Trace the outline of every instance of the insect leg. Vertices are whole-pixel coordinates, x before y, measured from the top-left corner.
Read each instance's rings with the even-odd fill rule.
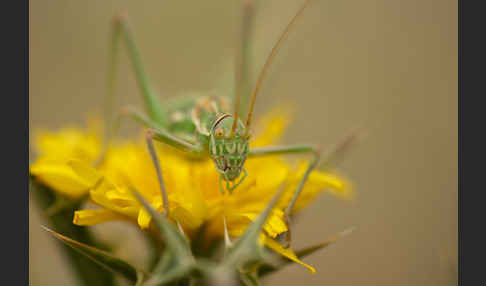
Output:
[[[223,181],[224,179],[223,174],[220,174],[218,182],[219,182],[219,186],[221,194],[223,195],[225,194],[225,190],[223,186]]]
[[[169,212],[169,203],[166,189],[165,188],[165,184],[163,179],[160,161],[156,152],[155,148],[153,144],[153,140],[156,135],[155,131],[149,128],[146,132],[146,140],[150,155],[156,171],[159,184],[161,191],[164,212],[163,213],[164,216],[168,216]],[[184,231],[179,221],[176,221],[179,229],[182,234],[184,234]]]
[[[167,115],[165,110],[161,105],[157,97],[156,93],[152,90],[149,79],[145,71],[135,42],[133,36],[130,31],[125,16],[119,15],[113,19],[109,48],[110,53],[109,58],[107,82],[107,91],[104,103],[105,129],[105,137],[103,149],[101,155],[96,164],[102,163],[106,150],[116,128],[112,128],[118,125],[120,120],[120,116],[113,118],[114,114],[113,110],[115,93],[116,80],[119,54],[120,41],[123,40],[127,48],[130,61],[131,61],[135,76],[147,110],[150,119],[163,125],[167,122]]]
[[[134,110],[128,109],[123,110],[124,115],[132,118],[143,125],[151,129],[153,133],[153,139],[160,142],[170,145],[180,150],[197,154],[202,152],[202,147],[198,144],[194,144],[181,139],[173,135],[159,124],[147,118],[142,114]]]
[[[146,140],[149,151],[151,157],[156,170],[157,176],[161,191],[163,203],[164,212],[162,213],[166,216],[167,216],[169,212],[169,208],[167,192],[166,191],[161,169],[159,159],[152,141],[154,137],[154,132],[150,129],[146,131]]]
[[[145,116],[139,112],[131,108],[124,108],[118,115],[114,123],[110,126],[108,126],[108,130],[109,138],[114,137],[121,124],[121,120],[124,118],[129,117],[133,119],[143,125],[153,130],[155,134],[153,139],[167,144],[184,151],[194,153],[201,153],[202,149],[200,145],[187,142],[171,134],[167,131],[159,124],[149,119]],[[96,167],[102,164],[106,156],[108,150],[109,142],[105,142],[102,150],[100,155],[95,164]]]
[[[114,122],[109,122],[105,119],[106,126],[105,127],[105,132],[106,134],[102,144],[102,149],[98,158],[95,162],[96,167],[101,165],[106,157],[108,150],[111,138],[112,138],[116,135],[118,131],[120,126],[121,120],[123,118],[123,114],[121,112],[116,118]]]
[[[288,230],[285,236],[287,247],[290,247],[291,233],[289,221],[289,217],[296,202],[304,186],[304,185],[313,169],[318,166],[321,155],[320,153],[316,148],[309,145],[296,145],[294,146],[275,146],[263,147],[250,150],[249,157],[272,155],[294,154],[301,153],[310,153],[312,156],[311,160],[304,174],[299,182],[297,189],[295,190],[291,199],[284,212],[284,219],[288,227]],[[323,157],[324,158],[320,164],[320,169],[327,169],[336,165],[340,160],[344,154],[358,138],[358,132],[354,131],[342,140]]]
[[[286,247],[290,247],[291,235],[291,230],[289,218],[292,210],[304,186],[304,185],[313,169],[315,168],[319,160],[320,154],[315,148],[309,145],[296,145],[294,146],[273,146],[257,148],[250,150],[248,156],[252,157],[272,155],[295,154],[300,153],[310,153],[312,156],[311,162],[309,164],[302,178],[301,179],[297,188],[294,192],[292,197],[284,212],[284,220],[287,226],[288,230],[285,234]]]
[[[108,75],[108,89],[105,101],[105,114],[109,119],[107,123],[110,127],[113,114],[112,108],[115,91],[115,84],[118,60],[120,41],[124,43],[127,49],[129,58],[131,62],[134,73],[150,119],[164,125],[167,121],[167,115],[164,109],[161,105],[156,94],[151,87],[149,78],[145,71],[143,64],[133,36],[130,30],[125,15],[120,15],[115,17],[112,26],[110,45],[109,70]]]
[[[233,190],[234,190],[244,181],[248,174],[247,170],[244,168],[242,168],[243,173],[243,177],[237,182],[230,186],[228,180],[227,183],[227,189],[230,193],[231,194]]]

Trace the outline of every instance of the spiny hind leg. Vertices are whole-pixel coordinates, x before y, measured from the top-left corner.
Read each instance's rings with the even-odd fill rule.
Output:
[[[142,98],[150,119],[161,124],[167,123],[167,112],[162,106],[157,95],[152,88],[149,77],[145,70],[137,45],[128,23],[126,15],[120,14],[113,19],[111,32],[109,64],[108,79],[108,90],[105,102],[106,115],[111,121],[113,114],[113,102],[115,94],[115,87],[118,63],[119,59],[119,49],[122,42],[126,48]]]
[[[150,81],[143,64],[133,35],[131,32],[125,15],[121,14],[113,18],[110,35],[108,72],[107,75],[107,92],[105,96],[104,103],[105,131],[105,136],[101,155],[96,164],[97,165],[101,163],[116,128],[112,127],[119,125],[120,116],[114,118],[114,102],[116,91],[116,82],[119,59],[119,52],[121,44],[123,42],[127,50],[128,54],[142,98],[150,120],[157,122],[162,125],[166,124],[168,119],[167,110],[163,108],[156,93],[152,89]]]

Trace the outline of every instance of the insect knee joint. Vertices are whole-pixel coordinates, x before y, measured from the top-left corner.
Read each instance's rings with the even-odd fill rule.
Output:
[[[149,128],[147,130],[146,128],[145,135],[147,140],[152,140],[155,135],[155,133],[153,129]]]

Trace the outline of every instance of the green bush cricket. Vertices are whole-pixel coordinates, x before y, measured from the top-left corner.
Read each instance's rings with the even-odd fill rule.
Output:
[[[286,234],[287,247],[290,242],[290,233],[289,216],[310,173],[318,165],[321,156],[319,150],[311,145],[273,146],[249,149],[250,130],[255,102],[263,83],[264,76],[288,34],[311,0],[306,1],[287,25],[265,62],[252,93],[250,94],[249,78],[249,47],[254,6],[251,0],[243,0],[242,20],[236,62],[234,95],[230,96],[208,96],[175,98],[166,102],[161,102],[151,87],[149,79],[144,69],[135,41],[124,16],[116,17],[113,23],[111,35],[111,49],[108,77],[108,89],[105,105],[105,113],[108,133],[107,138],[111,137],[112,128],[117,125],[112,122],[112,103],[114,97],[117,62],[120,42],[125,44],[147,112],[147,116],[130,108],[123,110],[118,118],[126,116],[131,117],[146,127],[146,142],[157,173],[164,204],[164,215],[168,213],[168,201],[158,156],[153,145],[154,140],[170,145],[178,149],[205,157],[210,156],[214,162],[216,171],[220,174],[220,189],[222,193],[234,191],[243,181],[248,176],[244,164],[247,157],[290,154],[311,154],[311,160],[295,191],[285,211],[284,217],[289,230]],[[354,132],[338,144],[327,154],[321,167],[330,167],[356,137]],[[247,117],[245,123],[239,116],[248,109]],[[250,104],[242,104],[243,100],[247,103],[251,94]]]

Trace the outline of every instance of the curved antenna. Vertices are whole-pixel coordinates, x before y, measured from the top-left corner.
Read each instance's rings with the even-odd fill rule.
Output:
[[[246,130],[247,134],[248,134],[255,103],[258,93],[262,85],[264,76],[266,73],[269,67],[276,55],[278,51],[281,47],[284,41],[288,35],[290,30],[295,24],[295,23],[298,18],[309,4],[312,0],[306,0],[306,1],[288,24],[275,45],[273,47],[270,54],[267,59],[259,76],[255,87],[251,101],[246,124]]]
[[[243,5],[242,19],[240,29],[240,34],[237,45],[237,50],[235,68],[236,95],[234,109],[234,119],[230,135],[230,137],[233,137],[236,130],[240,109],[241,98],[244,90],[246,94],[248,79],[248,62],[249,60],[248,55],[249,41],[253,16],[254,5],[253,4],[253,0],[243,0]]]

